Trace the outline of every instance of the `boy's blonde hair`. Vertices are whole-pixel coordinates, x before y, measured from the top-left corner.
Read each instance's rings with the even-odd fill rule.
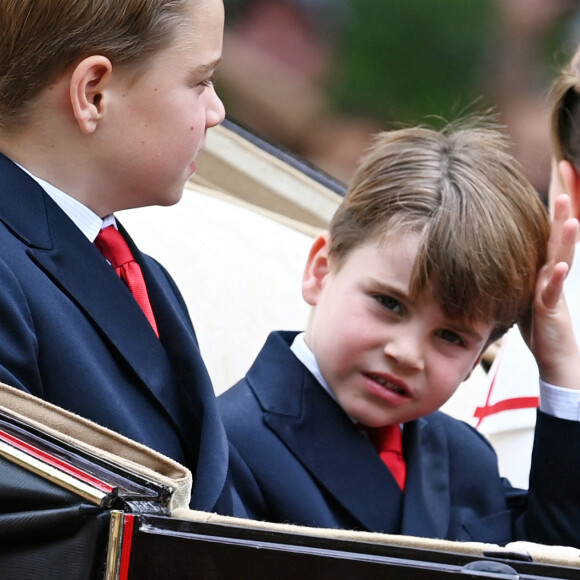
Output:
[[[579,49],[567,65],[563,69],[553,86],[552,93],[551,130],[552,144],[555,157],[559,160],[566,160],[571,162],[580,172],[580,51]]]
[[[454,318],[497,322],[497,330],[491,338],[497,338],[529,309],[533,298],[537,274],[545,260],[549,228],[547,213],[537,193],[518,169],[508,150],[508,142],[492,124],[472,121],[450,125],[441,131],[420,127],[380,133],[355,174],[346,196],[331,222],[332,253],[339,266],[350,251],[371,240],[382,239],[388,247],[389,234],[417,232],[421,239],[411,278],[411,298],[425,289],[431,290],[446,314]]]
[[[31,104],[41,92],[64,73],[78,60],[94,54],[106,55],[114,64],[140,64],[170,44],[180,21],[184,19],[188,6],[197,0],[0,0],[0,130],[16,129],[25,119]]]

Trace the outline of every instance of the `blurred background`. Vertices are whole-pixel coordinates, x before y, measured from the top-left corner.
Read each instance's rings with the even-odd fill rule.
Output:
[[[347,182],[374,131],[419,123],[439,124],[470,113],[493,110],[514,142],[514,152],[526,174],[543,197],[547,192],[550,164],[548,113],[550,86],[562,64],[571,56],[580,39],[580,2],[576,0],[348,0],[225,0],[226,22],[223,62],[215,75],[216,86],[231,119],[299,155],[343,182]]]

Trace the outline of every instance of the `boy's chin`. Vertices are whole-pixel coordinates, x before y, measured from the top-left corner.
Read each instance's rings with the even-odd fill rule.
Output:
[[[187,180],[183,182],[180,182],[174,186],[166,190],[159,198],[155,203],[150,205],[157,205],[166,207],[174,205],[179,202],[182,198],[186,190],[186,186]]]

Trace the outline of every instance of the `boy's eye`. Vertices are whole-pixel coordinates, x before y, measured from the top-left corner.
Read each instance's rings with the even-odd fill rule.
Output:
[[[201,82],[200,84],[205,87],[208,87],[213,85],[214,81],[213,76],[209,78],[202,81]]]
[[[453,331],[447,330],[442,330],[438,333],[441,338],[447,342],[461,346],[465,345],[464,341],[460,335]]]
[[[396,299],[388,295],[377,295],[376,299],[382,306],[391,311],[398,313],[402,312],[402,307],[400,302]]]

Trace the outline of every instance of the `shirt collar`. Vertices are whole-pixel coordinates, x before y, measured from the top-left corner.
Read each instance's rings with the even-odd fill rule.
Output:
[[[322,375],[317,362],[315,356],[308,346],[305,341],[305,333],[303,332],[295,337],[290,347],[291,350],[300,361],[314,376],[327,393],[337,402],[339,402],[330,388]]]
[[[101,218],[86,206],[77,200],[43,179],[36,176],[24,167],[18,166],[34,179],[63,211],[75,224],[89,240],[92,244],[101,230],[109,225],[116,225],[116,220],[113,214]]]

